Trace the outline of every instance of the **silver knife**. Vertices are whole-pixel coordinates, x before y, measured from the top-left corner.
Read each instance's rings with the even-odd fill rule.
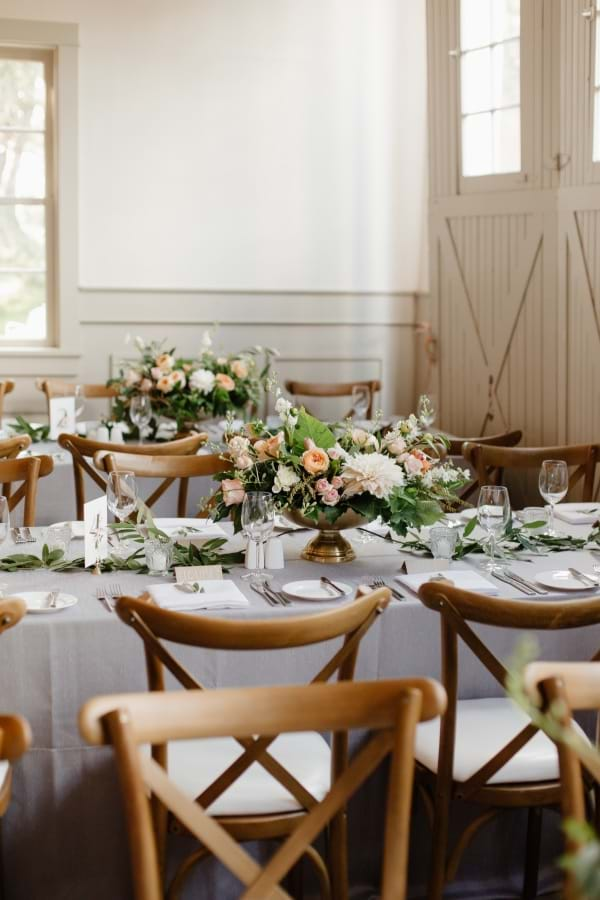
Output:
[[[268,604],[272,606],[279,605],[275,601],[256,585],[250,585],[251,589],[265,599]]]
[[[512,570],[506,569],[505,572],[509,577],[522,584],[529,589],[535,593],[541,595],[545,595],[549,592],[527,580]]]
[[[535,596],[535,592],[526,587],[520,583],[512,580],[507,576],[502,575],[497,572],[493,571],[490,574],[495,578],[501,582],[513,588],[518,590],[527,595],[531,596]]]
[[[598,581],[594,579],[590,576],[575,569],[571,567],[567,570],[580,582],[587,587],[599,587]]]

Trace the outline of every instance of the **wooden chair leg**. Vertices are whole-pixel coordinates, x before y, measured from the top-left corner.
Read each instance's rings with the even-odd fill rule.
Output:
[[[349,894],[347,863],[347,812],[343,810],[331,820],[329,832],[329,857],[331,884],[331,891],[333,900],[348,900],[348,892]]]
[[[287,889],[291,896],[296,900],[303,900],[304,894],[304,881],[303,864],[304,860],[302,856],[288,874],[286,879]]]
[[[432,839],[431,870],[428,888],[428,900],[441,900],[446,879],[446,870],[448,839],[450,804],[450,798],[444,791],[435,794],[434,820],[433,818]]]
[[[530,807],[528,811],[525,869],[522,896],[523,900],[533,900],[537,895],[541,840],[542,812],[542,807]]]

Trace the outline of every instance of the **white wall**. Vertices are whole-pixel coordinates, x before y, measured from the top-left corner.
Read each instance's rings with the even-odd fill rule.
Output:
[[[370,295],[393,295],[401,306],[392,302],[382,320],[376,298],[378,327],[402,327],[404,339],[411,341],[411,294],[426,289],[426,67],[425,0],[141,0],[2,0],[1,16],[79,23],[79,265],[81,340],[86,359],[80,371],[87,376],[105,376],[107,343],[123,333],[121,320],[126,310],[126,329],[144,332],[148,320],[176,342],[190,324],[234,320],[223,330],[224,343],[244,343],[243,322],[260,334],[265,315],[274,327],[276,342],[290,345],[300,357],[310,356],[314,336],[309,329],[333,314],[352,329],[373,318]],[[296,322],[288,339],[277,332],[285,330],[291,305],[314,296],[320,298],[303,331]],[[388,354],[396,352],[407,361],[406,384],[412,375],[412,343],[385,350],[376,339],[368,352],[384,370]],[[186,306],[185,325],[171,326],[172,303]],[[346,359],[357,351],[354,339],[337,348]],[[114,307],[118,295],[119,325],[101,310]],[[361,294],[364,318],[350,295]],[[338,297],[326,313],[329,293]],[[337,356],[329,341],[326,356]]]

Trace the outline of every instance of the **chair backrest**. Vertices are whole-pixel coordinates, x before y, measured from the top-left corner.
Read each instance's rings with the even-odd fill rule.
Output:
[[[485,445],[508,447],[513,447],[520,443],[522,436],[522,431],[518,430],[511,431],[482,437],[461,437],[449,439],[448,455],[459,456],[463,454],[463,445],[466,443],[475,443]]]
[[[232,464],[217,454],[205,454],[190,456],[153,456],[128,453],[117,453],[98,451],[94,456],[94,466],[104,473],[123,471],[133,472],[137,478],[159,478],[164,479],[144,502],[150,509],[172,484],[179,479],[177,515],[182,517],[186,516],[189,479],[196,477],[211,477],[219,473],[231,470]],[[201,517],[206,514],[206,506],[196,516]]]
[[[104,492],[106,488],[106,480],[91,463],[95,454],[102,451],[112,453],[123,453],[147,456],[174,456],[195,454],[208,438],[206,433],[193,433],[181,439],[156,444],[130,445],[96,441],[71,434],[63,433],[58,437],[58,443],[72,455],[77,518],[82,520],[85,497],[85,474]]]
[[[54,463],[50,456],[43,455],[14,459],[0,460],[0,483],[2,487],[2,494],[7,497],[9,510],[13,511],[22,500],[24,502],[23,521],[23,526],[34,526],[38,483],[39,478],[47,476],[53,471]],[[14,486],[16,482],[21,482],[15,491]]]
[[[536,448],[512,447],[503,447],[468,442],[463,445],[463,456],[476,472],[479,485],[488,484],[503,484],[504,469],[516,470],[539,469],[544,460],[553,459],[564,460],[572,471],[569,480],[569,495],[578,483],[582,482],[582,501],[593,500],[595,472],[600,456],[600,446],[595,444],[586,445],[559,446]]]
[[[0,441],[0,459],[14,459],[22,452],[28,448],[32,443],[31,438],[27,435],[17,435],[10,438]]]
[[[77,387],[77,383],[69,382],[59,379],[41,379],[36,382],[36,387],[44,393],[48,401],[54,397],[73,396]],[[105,384],[81,384],[82,393],[85,398],[94,399],[112,398],[118,395],[118,389],[114,386],[108,386]]]
[[[292,900],[280,883],[316,837],[385,758],[390,756],[381,900],[405,899],[416,724],[438,716],[444,709],[444,692],[438,683],[427,679],[409,679],[401,681],[261,688],[100,697],[86,702],[79,715],[81,733],[92,745],[113,744],[126,811],[136,900],[158,900],[163,897],[159,862],[160,854],[153,829],[149,795],[150,791],[241,881],[245,900],[262,900],[267,897]],[[254,743],[256,733],[271,734],[312,730],[338,733],[358,728],[371,730],[369,739],[342,773],[332,773],[332,787],[324,799],[313,806],[263,868],[218,823],[177,788],[159,765],[138,750],[141,743],[195,738],[232,737],[243,743]]]
[[[294,397],[300,397],[327,398],[352,396],[353,387],[366,387],[369,391],[369,405],[366,415],[368,419],[373,416],[373,395],[381,390],[381,382],[377,380],[358,380],[350,382],[329,383],[307,382],[289,380],[285,382],[285,390]]]
[[[0,419],[2,418],[4,411],[4,397],[9,394],[13,391],[15,386],[15,382],[9,379],[5,379],[7,380],[0,381]]]
[[[445,779],[449,785],[452,778],[459,676],[459,638],[504,690],[507,677],[506,668],[468,623],[473,623],[518,630],[558,630],[582,627],[600,623],[600,598],[566,601],[559,604],[554,601],[500,599],[462,590],[444,581],[426,583],[419,589],[419,598],[426,607],[441,614],[442,681],[448,696],[448,704],[440,735],[440,760],[444,758],[444,766],[439,768],[439,778]],[[538,728],[530,722],[461,786],[461,797],[466,799],[482,787],[537,733]],[[600,658],[600,647],[594,658]]]
[[[525,688],[532,701],[547,711],[554,724],[549,734],[555,741],[559,760],[561,808],[563,818],[583,824],[587,821],[586,810],[587,772],[596,784],[600,784],[600,754],[598,750],[598,741],[600,717],[600,662],[536,662],[528,665],[524,673]],[[582,740],[574,730],[572,715],[574,711],[594,711],[596,715],[596,746]],[[567,872],[565,897],[584,899],[577,889],[572,873]],[[573,852],[580,849],[581,843],[576,835],[570,833],[567,839],[567,849]]]
[[[313,682],[325,682],[337,673],[338,680],[349,680],[353,678],[360,641],[388,604],[391,594],[387,588],[380,588],[336,609],[310,615],[287,617],[283,619],[221,619],[162,610],[146,594],[139,598],[122,597],[117,601],[116,610],[121,619],[138,633],[144,643],[150,691],[164,691],[164,667],[168,670],[185,689],[201,689],[202,685],[184,668],[167,648],[163,641],[205,648],[242,651],[253,650],[262,651],[306,646],[342,638],[342,645],[313,678]],[[308,809],[315,805],[314,797],[280,764],[267,751],[275,737],[271,735],[242,743],[246,752],[196,799],[207,808],[254,762],[259,762],[293,794],[301,805]],[[348,750],[346,737],[340,734],[333,742],[334,769],[346,766]],[[152,747],[153,757],[166,768],[166,747],[158,745]],[[163,827],[157,823],[157,831]]]

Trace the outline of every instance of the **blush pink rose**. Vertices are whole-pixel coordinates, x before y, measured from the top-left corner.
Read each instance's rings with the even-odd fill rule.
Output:
[[[327,452],[330,459],[335,460],[340,459],[342,454],[338,447],[330,447]]]
[[[334,476],[331,481],[331,485],[333,489],[338,489],[342,488],[344,484],[343,479],[339,476]]]
[[[320,478],[315,485],[317,492],[321,493],[325,493],[331,490],[332,486],[326,478]]]
[[[330,461],[326,451],[317,447],[305,451],[302,455],[302,465],[309,474],[316,475],[325,473],[329,467]]]
[[[141,381],[141,375],[133,369],[129,369],[127,373],[125,379],[125,387],[131,387],[137,384]]]
[[[235,384],[233,380],[230,376],[225,373],[217,373],[215,377],[216,383],[227,391],[233,391],[235,388]]]
[[[330,506],[336,505],[339,501],[340,497],[339,492],[335,489],[331,489],[331,490],[322,495],[321,499],[324,504]]]
[[[153,385],[151,379],[147,378],[143,378],[139,386],[140,390],[147,393],[152,389]]]
[[[241,470],[245,470],[251,468],[253,464],[253,460],[249,453],[241,453],[235,458],[234,462],[235,468]]]
[[[243,502],[245,495],[245,490],[242,482],[238,479],[224,479],[221,483],[224,503],[227,507],[240,504]]]
[[[151,368],[151,375],[154,380],[157,381],[161,378],[163,374],[162,370],[159,367],[155,366]]]
[[[304,444],[305,450],[311,450],[315,448],[316,446],[315,441],[308,437],[304,439]]]

